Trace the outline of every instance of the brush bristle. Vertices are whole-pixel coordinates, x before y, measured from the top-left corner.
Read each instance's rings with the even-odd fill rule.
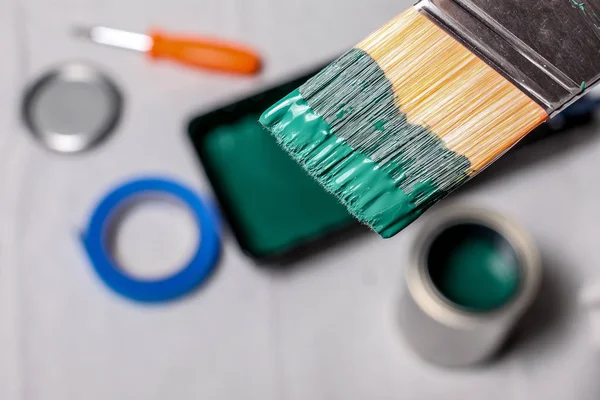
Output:
[[[411,8],[378,30],[297,90],[264,113],[260,120],[275,136],[278,141],[307,171],[340,199],[354,215],[385,237],[392,236],[415,219],[431,206],[492,162],[549,116],[544,110],[505,78],[427,18]]]

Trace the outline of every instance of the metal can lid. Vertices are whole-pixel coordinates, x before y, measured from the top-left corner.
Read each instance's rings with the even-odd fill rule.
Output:
[[[121,115],[123,102],[121,93],[116,85],[108,76],[87,64],[72,61],[44,74],[29,87],[24,96],[22,110],[25,123],[33,135],[48,149],[62,153],[75,153],[90,149],[107,137],[115,128]]]

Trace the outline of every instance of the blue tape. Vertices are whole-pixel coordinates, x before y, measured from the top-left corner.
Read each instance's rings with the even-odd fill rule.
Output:
[[[220,252],[220,239],[216,213],[189,189],[173,181],[159,178],[149,178],[132,181],[117,188],[107,195],[97,206],[92,216],[87,229],[81,236],[82,243],[98,276],[114,291],[128,298],[143,302],[160,302],[174,299],[188,293],[205,281],[215,268]],[[135,198],[142,198],[149,194],[165,194],[181,201],[188,206],[198,225],[201,239],[199,246],[189,263],[172,275],[162,279],[152,280],[138,280],[128,275],[115,263],[107,250],[106,234],[118,211],[123,209],[124,205]]]

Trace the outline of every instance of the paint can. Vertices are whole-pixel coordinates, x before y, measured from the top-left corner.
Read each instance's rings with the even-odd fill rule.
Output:
[[[406,286],[403,295],[400,312],[401,328],[407,342],[422,358],[439,365],[451,367],[467,366],[487,360],[498,351],[514,326],[535,298],[541,281],[541,268],[539,255],[531,238],[521,227],[498,213],[480,209],[449,208],[433,216],[424,227],[415,243],[405,278]]]

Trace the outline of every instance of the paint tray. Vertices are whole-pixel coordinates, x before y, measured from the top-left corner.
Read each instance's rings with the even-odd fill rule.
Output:
[[[258,122],[259,115],[267,108],[310,78],[316,72],[195,118],[189,124],[188,132],[204,170],[213,188],[221,208],[239,244],[247,254],[262,262],[287,262],[330,245],[354,230],[358,225],[342,204],[315,181],[278,145],[273,137]]]

